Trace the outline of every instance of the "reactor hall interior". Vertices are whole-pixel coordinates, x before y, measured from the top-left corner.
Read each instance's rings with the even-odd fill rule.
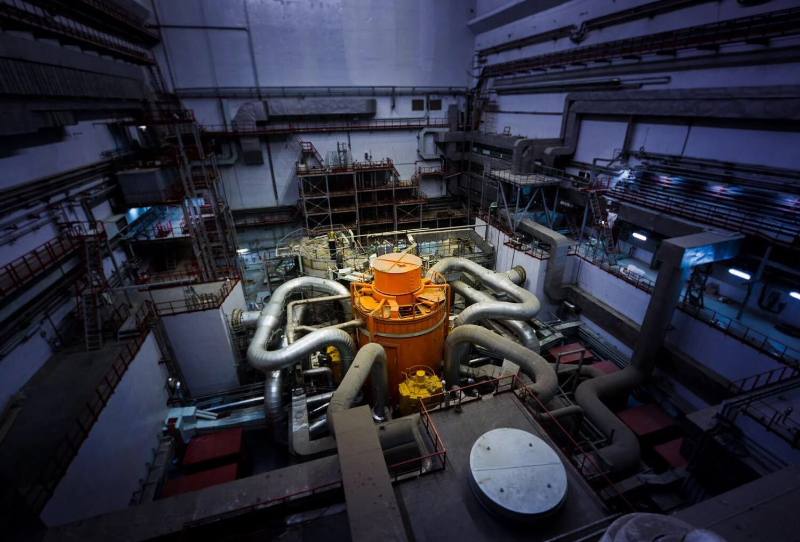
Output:
[[[0,533],[10,542],[189,540],[394,542],[535,541],[551,542],[800,541],[790,517],[800,501],[800,397],[800,1],[790,0],[0,0]]]

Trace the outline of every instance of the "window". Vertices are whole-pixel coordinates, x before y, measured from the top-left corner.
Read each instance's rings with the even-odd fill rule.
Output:
[[[415,111],[424,111],[425,101],[422,99],[412,99],[412,110]]]
[[[441,110],[442,108],[442,100],[440,99],[429,99],[428,102],[428,109],[431,110]]]

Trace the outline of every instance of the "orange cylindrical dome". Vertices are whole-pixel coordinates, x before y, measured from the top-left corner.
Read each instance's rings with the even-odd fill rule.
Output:
[[[374,260],[372,266],[374,278],[373,287],[384,295],[401,295],[413,293],[420,288],[422,281],[422,260],[413,254],[403,253],[390,253],[381,256]]]

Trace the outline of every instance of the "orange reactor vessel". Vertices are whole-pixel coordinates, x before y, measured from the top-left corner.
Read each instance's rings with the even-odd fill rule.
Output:
[[[387,354],[389,389],[393,405],[398,403],[398,386],[408,373],[410,367],[423,366],[438,370],[444,354],[444,343],[448,329],[449,305],[449,286],[445,284],[435,284],[422,277],[422,260],[413,254],[403,253],[390,253],[373,260],[373,283],[351,283],[353,309],[364,324],[357,332],[359,347],[371,342],[382,344]]]

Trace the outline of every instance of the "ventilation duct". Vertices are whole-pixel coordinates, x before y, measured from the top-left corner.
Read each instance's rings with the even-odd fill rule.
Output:
[[[246,102],[240,106],[232,122],[233,130],[242,133],[255,132],[259,123],[266,123],[268,118],[264,102]],[[257,136],[246,136],[239,139],[242,150],[242,156],[243,160],[246,165],[260,165],[264,163],[260,140]]]

